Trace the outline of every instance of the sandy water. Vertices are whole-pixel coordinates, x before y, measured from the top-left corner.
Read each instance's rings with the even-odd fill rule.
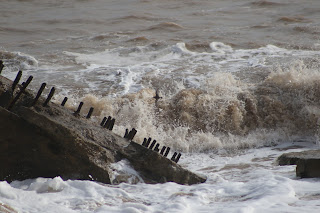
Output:
[[[115,176],[124,173],[128,174],[128,183],[110,186],[84,181],[64,181],[58,178],[30,180],[10,183],[0,182],[0,210],[24,212],[42,212],[48,209],[52,212],[251,212],[297,212],[306,209],[310,212],[319,212],[319,179],[301,180],[295,177],[294,167],[279,167],[275,165],[276,157],[285,152],[319,148],[319,123],[320,107],[319,38],[320,2],[315,0],[257,1],[252,0],[220,1],[167,0],[163,1],[133,0],[104,1],[100,0],[45,1],[33,0],[3,0],[0,9],[0,58],[7,65],[1,74],[13,80],[19,69],[23,71],[23,78],[34,75],[30,88],[36,91],[44,81],[48,84],[46,94],[54,85],[58,92],[53,101],[60,103],[64,96],[68,96],[67,108],[75,109],[80,101],[84,101],[83,115],[92,105],[95,109],[93,119],[98,123],[105,116],[111,115],[117,119],[114,131],[123,136],[125,128],[136,128],[138,132],[134,140],[141,143],[144,137],[153,137],[160,143],[183,153],[180,164],[192,170],[209,176],[205,184],[193,186],[181,186],[171,183],[157,185],[133,184],[140,178],[125,161],[112,166]],[[157,103],[153,97],[157,89],[162,97]]]

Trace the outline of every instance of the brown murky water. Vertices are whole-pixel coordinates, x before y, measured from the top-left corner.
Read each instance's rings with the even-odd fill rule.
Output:
[[[129,46],[133,43],[165,42],[170,43],[184,42],[190,44],[190,48],[201,49],[213,41],[219,41],[237,48],[255,48],[271,44],[287,48],[308,49],[319,50],[320,14],[320,2],[316,0],[272,0],[268,1],[258,0],[216,0],[212,1],[204,0],[197,1],[193,0],[119,0],[115,1],[93,0],[58,0],[54,1],[42,0],[2,0],[0,12],[0,41],[1,47],[9,51],[19,51],[38,56],[61,51],[74,50],[102,49],[117,46]]]

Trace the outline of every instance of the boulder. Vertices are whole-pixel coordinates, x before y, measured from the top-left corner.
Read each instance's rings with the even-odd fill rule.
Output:
[[[286,153],[282,154],[277,160],[278,164],[281,165],[297,165],[296,170],[296,174],[298,177],[305,178],[309,178],[320,177],[320,150],[310,150],[308,151],[296,152]]]
[[[125,159],[128,159],[132,166],[141,176],[146,183],[155,183],[171,181],[181,184],[195,184],[205,182],[207,177],[202,177],[183,168],[173,161],[154,151],[132,141],[115,134],[111,131],[90,120],[80,115],[79,112],[75,113],[64,107],[53,103],[43,106],[44,98],[39,98],[38,102],[34,104],[35,97],[30,90],[25,90],[17,101],[13,106],[12,101],[23,89],[23,85],[17,85],[15,90],[12,92],[12,81],[1,76],[0,78],[0,180],[10,181],[41,177],[53,177],[60,176],[64,179],[71,179],[92,180],[104,183],[110,183],[110,173],[109,164]]]

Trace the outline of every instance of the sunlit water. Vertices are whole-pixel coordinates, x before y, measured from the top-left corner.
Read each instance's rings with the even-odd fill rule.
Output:
[[[0,11],[0,58],[6,66],[1,74],[13,80],[18,70],[22,70],[24,80],[30,75],[35,76],[29,88],[36,91],[43,82],[47,82],[46,94],[53,85],[58,90],[53,100],[59,104],[66,95],[70,98],[66,106],[74,110],[80,101],[84,102],[82,113],[86,113],[91,106],[95,108],[93,120],[99,121],[105,116],[111,115],[116,118],[115,132],[123,136],[125,128],[135,128],[139,131],[133,140],[141,144],[144,137],[152,137],[162,144],[183,153],[179,164],[191,170],[208,176],[207,183],[191,186],[183,186],[172,183],[149,185],[142,183],[139,176],[125,160],[111,166],[113,178],[120,174],[128,175],[127,183],[117,185],[104,185],[93,182],[42,178],[10,183],[0,181],[0,211],[23,212],[275,212],[318,212],[320,208],[319,179],[300,179],[295,177],[295,166],[278,167],[275,162],[277,157],[286,152],[319,148],[320,84],[319,60],[320,52],[320,1],[313,0],[259,1],[242,0],[238,1],[148,0],[112,1],[92,0],[53,1],[27,0],[2,0]],[[156,89],[162,98],[156,103],[154,98]]]

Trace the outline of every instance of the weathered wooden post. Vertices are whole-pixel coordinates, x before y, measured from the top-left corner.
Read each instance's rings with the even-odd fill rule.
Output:
[[[170,151],[170,147],[167,147],[166,151],[164,155],[164,157],[167,157]]]
[[[83,101],[82,103],[81,101],[77,109],[74,113],[75,116],[78,116],[80,113],[81,109],[83,105]]]
[[[115,119],[113,118],[110,123],[109,128],[110,131],[112,131],[115,123]]]
[[[155,141],[154,139],[149,148],[150,150],[151,148],[151,151],[156,143],[156,139]]]
[[[107,117],[104,117],[100,124],[100,126],[102,126],[103,127],[107,119]]]
[[[181,154],[180,152],[174,161],[175,161],[177,164],[181,156]]]
[[[49,102],[53,96],[55,91],[55,89],[56,88],[52,87],[47,97],[47,98],[43,104],[43,107],[47,106]]]
[[[89,111],[86,117],[87,119],[91,119],[90,118],[93,112],[94,108],[92,106],[89,110]]]
[[[157,143],[154,149],[154,151],[159,152],[159,148],[160,144],[158,143]]]
[[[15,79],[12,85],[12,90],[13,92],[16,86],[20,80],[22,75],[22,71],[19,71],[17,74]]]
[[[38,91],[38,92],[31,106],[34,106],[40,97],[42,93],[46,86],[46,83],[42,83],[42,84],[39,90]]]
[[[125,130],[124,138],[127,138],[129,133],[128,134],[128,129]]]
[[[111,120],[111,116],[108,116],[107,120],[104,125],[103,127],[106,128],[108,128]]]
[[[135,135],[136,135],[137,131],[135,128],[132,128],[132,129],[129,133],[127,137],[127,138],[130,142],[131,139],[132,141]]]
[[[144,140],[142,144],[142,146],[145,146],[146,148],[147,140],[145,137]]]
[[[152,138],[149,137],[147,141],[146,146],[148,148],[151,142]]]
[[[160,152],[161,155],[163,155],[166,148],[166,146],[163,146]]]
[[[18,94],[16,96],[10,103],[7,109],[9,110],[13,107],[16,102],[20,97],[23,93],[28,85],[29,85],[33,78],[33,76],[29,76],[29,77],[26,82],[25,82],[23,86],[20,90]]]
[[[176,155],[177,157],[177,152],[175,152],[172,157],[171,160],[174,161],[175,161]]]
[[[65,106],[66,103],[68,99],[67,97],[64,97],[63,102],[62,100],[61,106]]]

